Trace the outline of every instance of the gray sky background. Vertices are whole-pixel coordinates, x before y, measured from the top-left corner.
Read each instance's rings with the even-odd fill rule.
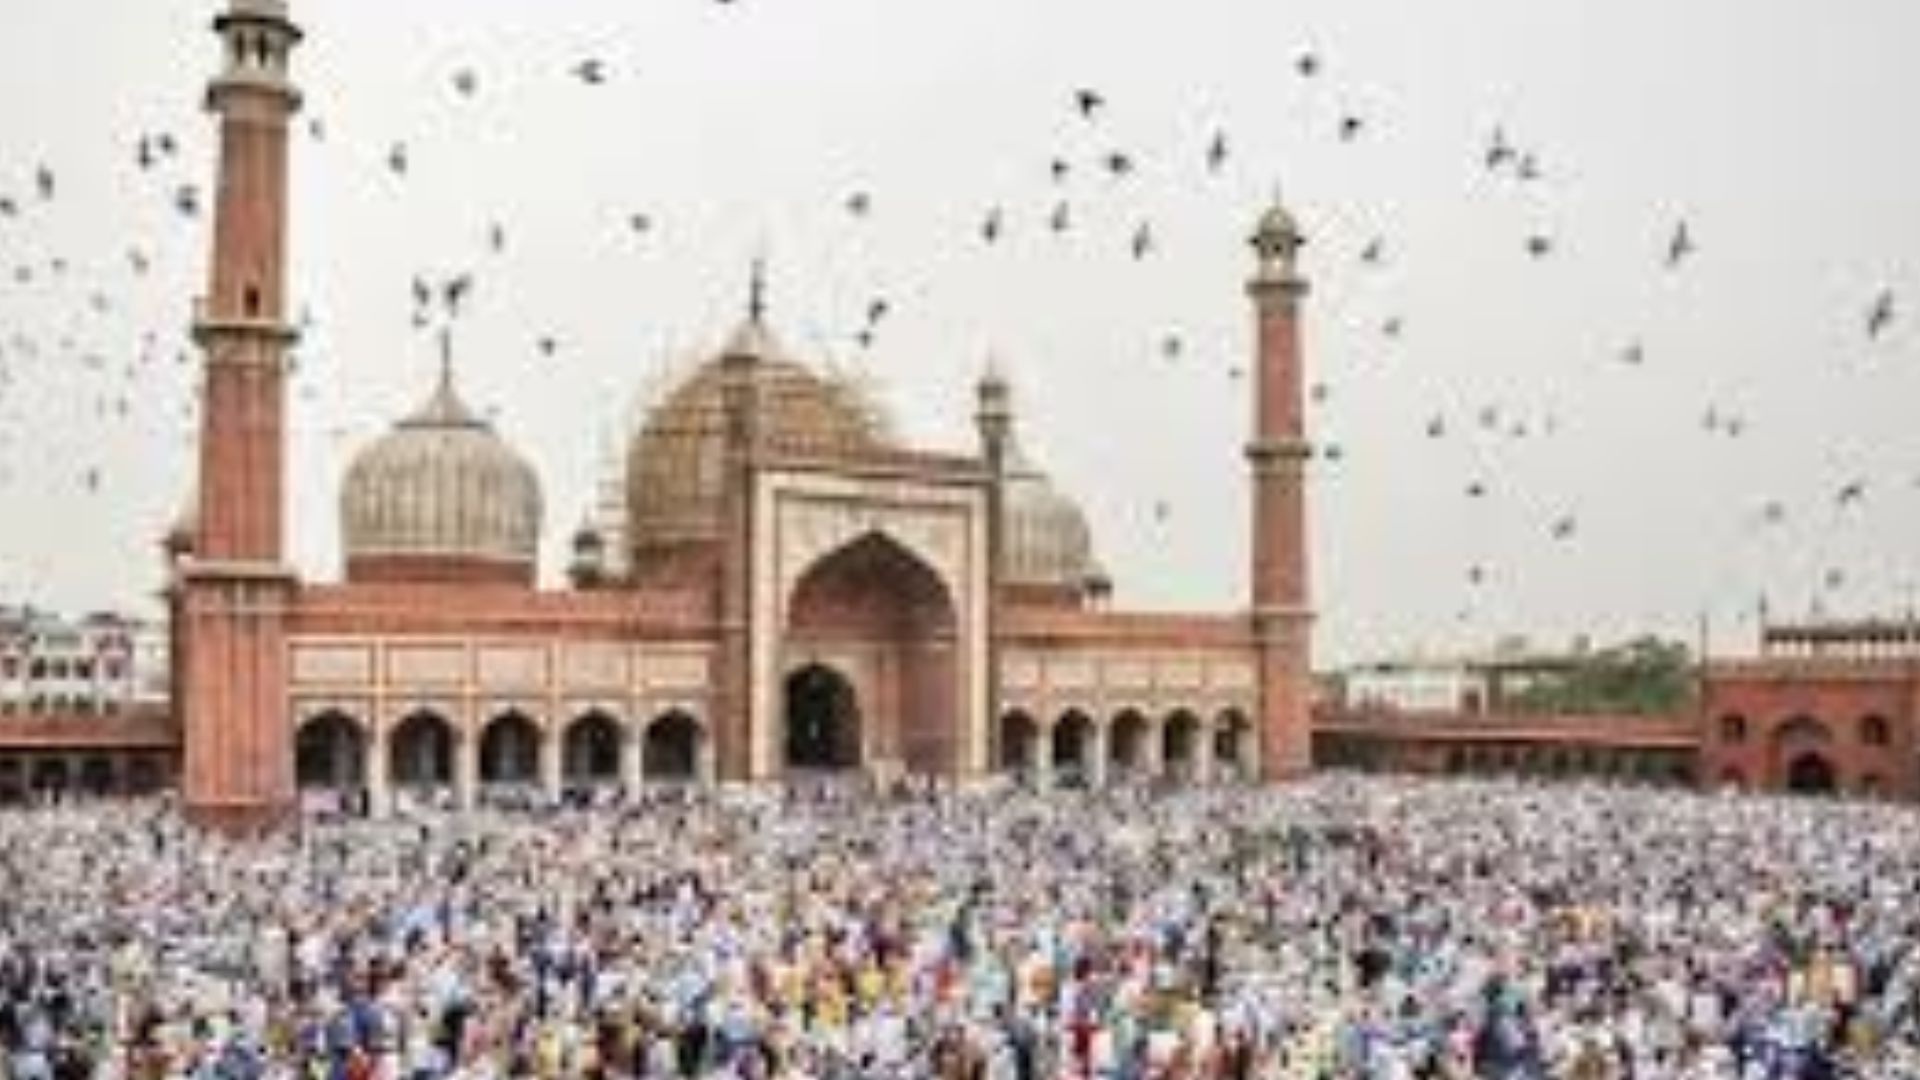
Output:
[[[294,555],[309,576],[337,573],[335,490],[351,453],[425,394],[434,350],[408,323],[411,277],[472,269],[480,284],[459,336],[460,379],[544,476],[549,577],[638,396],[663,366],[717,342],[740,314],[749,257],[770,250],[775,323],[794,352],[863,367],[916,443],[970,447],[970,383],[992,353],[1012,372],[1027,446],[1083,502],[1126,604],[1207,609],[1239,603],[1244,584],[1246,385],[1228,375],[1249,353],[1244,234],[1277,179],[1310,233],[1309,366],[1328,394],[1312,413],[1316,436],[1343,453],[1315,467],[1314,552],[1326,658],[1480,644],[1503,632],[1616,634],[1643,626],[1688,635],[1706,611],[1724,647],[1744,640],[1763,592],[1778,613],[1902,611],[1920,580],[1920,297],[1920,150],[1902,107],[1920,99],[1920,7],[1907,0],[1581,0],[1187,2],[834,0],[295,0],[309,39],[295,66],[326,139],[296,141],[293,292],[312,317],[292,402]],[[208,185],[214,163],[199,95],[217,60],[208,2],[3,0],[0,28],[0,192],[23,206],[0,230],[0,596],[66,607],[145,605],[161,578],[155,543],[188,484],[195,368],[179,360],[208,230],[171,209],[178,184]],[[1540,160],[1538,183],[1489,175],[1479,159],[1496,125]],[[138,135],[163,130],[181,141],[180,156],[144,173],[133,162]],[[1668,232],[1686,217],[1701,250],[1676,273],[1660,266]],[[1900,318],[1877,342],[1862,327],[1880,288],[1897,291]],[[872,295],[894,306],[870,354],[851,340]],[[1070,106],[1082,84],[1107,94],[1108,112],[1089,125]],[[1228,132],[1234,156],[1218,177],[1202,161],[1214,129]],[[567,74],[585,56],[605,58],[608,84],[590,89]],[[1135,177],[1110,181],[1098,159],[1118,148],[1139,160]],[[1159,248],[1136,263],[1127,242],[1139,221],[1151,220]],[[992,206],[1005,207],[1007,238],[988,249],[978,227]],[[1072,201],[1074,230],[1055,238],[1044,218],[1058,197]],[[1490,404],[1525,437],[1483,431],[1477,415]],[[1705,429],[1708,409],[1742,418],[1738,438]],[[32,193],[39,162],[59,177],[50,204]],[[875,200],[864,223],[840,209],[856,188]],[[412,160],[404,181],[383,165],[399,140]],[[1309,81],[1292,64],[1310,48],[1325,66]],[[1349,112],[1367,124],[1350,144],[1335,133]],[[494,220],[509,234],[504,256],[485,250]],[[451,88],[462,67],[480,81],[471,100]],[[1842,508],[1835,493],[1858,479],[1867,498]],[[1054,156],[1076,169],[1057,190],[1047,176]],[[1555,239],[1547,259],[1524,252],[1534,232]],[[1570,513],[1578,534],[1555,542],[1550,523]],[[636,211],[657,223],[645,239],[625,228]],[[1384,236],[1384,267],[1357,257]],[[1618,360],[1639,339],[1644,365]]]

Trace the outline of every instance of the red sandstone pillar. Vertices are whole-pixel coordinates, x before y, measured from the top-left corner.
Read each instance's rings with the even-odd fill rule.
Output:
[[[1304,434],[1299,306],[1309,287],[1297,270],[1296,257],[1303,240],[1294,219],[1277,204],[1263,217],[1251,241],[1259,262],[1246,290],[1255,308],[1257,359],[1254,381],[1253,436],[1246,450],[1252,475],[1250,600],[1252,628],[1257,650],[1259,760],[1261,777],[1272,780],[1296,777],[1311,769],[1311,629],[1304,469],[1311,449]]]
[[[185,742],[181,789],[188,814],[209,824],[250,830],[279,820],[294,807],[293,749],[286,691],[285,620],[296,582],[283,560],[284,388],[286,356],[295,336],[285,317],[288,127],[301,99],[288,78],[288,58],[301,37],[282,0],[233,0],[214,25],[225,46],[225,70],[209,85],[206,107],[220,119],[220,150],[209,290],[197,308],[193,332],[205,356],[199,462],[198,507],[192,558],[179,567],[181,682],[174,690]]]

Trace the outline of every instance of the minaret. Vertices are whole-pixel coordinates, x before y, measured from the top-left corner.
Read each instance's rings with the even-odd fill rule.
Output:
[[[233,0],[213,24],[225,47],[224,70],[209,85],[205,107],[219,119],[219,165],[209,286],[196,308],[193,331],[205,358],[194,557],[181,566],[183,679],[175,694],[184,747],[181,789],[188,813],[209,824],[249,830],[274,822],[294,806],[293,750],[286,692],[284,621],[295,583],[283,550],[284,394],[286,356],[296,336],[285,319],[288,127],[301,99],[288,78],[289,55],[301,37],[282,0]]]
[[[720,634],[714,673],[713,720],[715,762],[719,780],[766,779],[754,776],[755,702],[754,658],[752,644],[752,580],[754,529],[753,490],[757,465],[759,366],[772,352],[765,320],[765,274],[763,261],[754,261],[747,315],[723,350],[721,393],[725,424],[719,577],[716,599]]]
[[[1304,433],[1299,307],[1309,287],[1297,270],[1296,256],[1304,240],[1292,216],[1276,203],[1262,218],[1251,240],[1258,261],[1246,289],[1255,309],[1257,359],[1253,408],[1253,435],[1246,452],[1252,472],[1250,597],[1252,626],[1258,654],[1259,730],[1261,775],[1268,780],[1293,778],[1311,769],[1311,628],[1304,469],[1311,450]]]
[[[1002,705],[1001,653],[999,639],[1002,587],[1005,577],[1005,487],[1013,419],[1010,384],[996,364],[991,363],[976,386],[975,421],[988,480],[987,497],[987,560],[986,649],[989,770],[998,770],[1003,759],[1000,721]]]

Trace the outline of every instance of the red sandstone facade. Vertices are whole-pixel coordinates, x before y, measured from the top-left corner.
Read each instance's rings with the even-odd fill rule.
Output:
[[[514,784],[558,791],[649,780],[760,781],[831,769],[972,779],[1007,769],[1094,784],[1127,775],[1290,777],[1308,769],[1309,604],[1301,383],[1299,232],[1284,211],[1272,210],[1254,235],[1257,374],[1252,412],[1252,595],[1246,612],[1183,616],[1112,613],[1083,517],[1018,450],[1005,381],[981,383],[978,454],[933,454],[898,446],[854,391],[788,358],[766,324],[761,284],[740,330],[650,414],[628,457],[629,513],[619,529],[585,529],[576,539],[571,589],[541,589],[534,573],[542,509],[535,473],[459,400],[448,363],[434,397],[356,461],[341,500],[347,571],[341,583],[300,582],[283,564],[284,400],[288,121],[300,103],[287,68],[298,35],[281,0],[235,0],[216,24],[228,56],[207,97],[222,132],[210,284],[195,326],[207,360],[197,508],[170,544],[184,802],[205,821],[245,826],[269,823],[291,809],[302,787],[355,792],[379,811],[412,794],[471,802]]]

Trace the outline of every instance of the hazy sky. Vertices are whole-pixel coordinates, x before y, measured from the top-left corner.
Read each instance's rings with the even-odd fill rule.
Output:
[[[1762,593],[1779,613],[1904,611],[1920,572],[1920,148],[1902,104],[1920,100],[1920,7],[1909,0],[1478,0],[1442,5],[1376,0],[736,0],[293,0],[308,37],[295,69],[325,136],[295,143],[293,294],[312,317],[291,402],[295,558],[310,577],[337,573],[336,488],[352,452],[426,393],[434,350],[408,323],[410,279],[471,269],[479,286],[459,336],[460,380],[544,477],[548,577],[649,380],[721,338],[741,311],[749,258],[771,253],[775,325],[795,353],[863,368],[916,443],[970,448],[970,384],[991,354],[1013,374],[1027,446],[1085,506],[1125,604],[1206,609],[1239,603],[1244,587],[1246,386],[1229,375],[1249,359],[1245,232],[1277,181],[1310,233],[1309,372],[1327,391],[1311,423],[1340,456],[1314,465],[1313,538],[1323,657],[1473,645],[1505,632],[1692,631],[1705,611],[1725,646],[1744,640]],[[208,0],[0,0],[0,195],[20,205],[0,226],[0,596],[66,607],[144,605],[161,580],[155,543],[188,487],[195,371],[184,333],[204,272],[207,225],[172,210],[179,185],[207,187],[213,165],[201,90],[218,62]],[[1481,158],[1496,126],[1538,160],[1538,181],[1487,172]],[[145,172],[134,161],[141,133],[171,133],[180,152]],[[1700,249],[1676,271],[1661,265],[1669,234],[1684,217]],[[1893,326],[1869,342],[1866,314],[1883,287],[1896,292]],[[870,352],[853,339],[872,297],[892,303]],[[1101,89],[1109,108],[1090,124],[1071,107],[1077,86]],[[588,88],[568,71],[586,56],[605,59],[606,85]],[[1232,143],[1227,168],[1210,176],[1204,152],[1216,128]],[[1117,149],[1138,161],[1133,177],[1111,180],[1099,162]],[[1150,220],[1156,250],[1136,262],[1128,240]],[[988,248],[979,226],[1003,206],[1007,235]],[[1045,227],[1058,199],[1073,207],[1066,236]],[[872,193],[866,221],[841,209],[854,190]],[[34,192],[41,162],[56,173],[52,202]],[[384,164],[396,142],[409,149],[404,180]],[[1309,49],[1323,64],[1310,80],[1293,63]],[[486,250],[493,221],[508,234],[504,255]],[[478,77],[470,99],[452,87],[462,68]],[[1358,256],[1378,236],[1381,266]]]

